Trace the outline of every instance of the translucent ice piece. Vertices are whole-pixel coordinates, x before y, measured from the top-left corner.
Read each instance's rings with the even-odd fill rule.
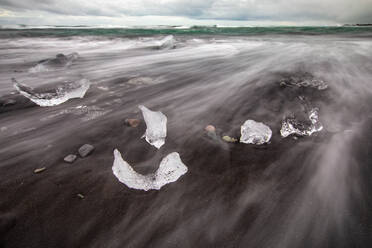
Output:
[[[147,142],[152,145],[159,149],[163,144],[164,146],[166,135],[167,129],[166,124],[167,126],[167,117],[162,113],[158,111],[159,112],[152,111],[142,105],[138,106],[141,110],[147,127],[145,135],[144,135]]]
[[[282,122],[282,126],[280,132],[282,137],[287,137],[290,135],[294,134],[298,136],[309,136],[316,132],[322,131],[323,127],[320,121],[319,122],[318,110],[317,108],[313,108],[309,113],[309,119],[311,123],[310,125],[306,125],[306,123],[303,123],[298,121],[294,118],[287,118]]]
[[[67,85],[61,86],[52,92],[42,93],[37,93],[31,88],[23,84],[18,83],[15,79],[12,79],[15,88],[18,92],[32,101],[38,105],[43,107],[52,106],[58,105],[65,102],[70,99],[75,98],[83,98],[90,86],[90,82],[86,79],[82,79],[76,82]]]
[[[270,128],[266,125],[260,122],[257,122],[253,120],[247,120],[241,127],[241,134],[240,141],[241,143],[252,144],[261,145],[270,141],[272,134],[272,132]]]
[[[165,37],[160,41],[159,42],[159,46],[158,44],[159,49],[171,49],[175,48],[175,40],[173,35],[169,35]]]
[[[143,175],[138,173],[125,161],[123,159],[120,152],[115,148],[114,153],[113,174],[117,177],[119,181],[123,183],[130,188],[148,191],[152,189],[158,190],[165,185],[176,181],[189,170],[183,163],[180,158],[179,154],[176,152],[171,153],[164,158],[161,162],[157,171],[153,174]]]
[[[305,75],[296,76],[292,76],[282,80],[280,83],[283,86],[294,86],[299,88],[304,87],[314,88],[318,90],[324,90],[328,88],[328,86],[326,82],[320,79],[318,79],[314,77],[310,74],[303,74]]]
[[[78,53],[73,53],[67,55],[61,54],[57,54],[55,58],[51,59],[46,59],[41,61],[35,66],[29,69],[29,72],[34,73],[48,71],[51,69],[53,69],[70,66],[74,60],[75,60],[79,57]]]

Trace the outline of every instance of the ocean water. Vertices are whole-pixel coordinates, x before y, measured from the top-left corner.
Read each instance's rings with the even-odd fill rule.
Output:
[[[330,248],[371,247],[372,241],[372,154],[372,39],[370,27],[269,27],[265,28],[179,27],[137,29],[133,28],[32,28],[19,29],[0,29],[0,235],[0,246],[9,247],[268,247],[291,248],[305,247]],[[148,181],[167,155],[177,152],[188,171],[157,190],[138,186],[133,189],[120,182],[112,170],[116,148],[124,160]],[[147,130],[139,105],[164,113],[167,118],[165,143],[158,149],[141,137]],[[58,105],[47,107],[39,106],[17,91],[13,79],[34,89],[25,88],[34,97],[51,97],[66,96],[62,90],[77,82],[88,80],[90,85],[83,97],[71,98]],[[263,123],[272,131],[270,141],[261,145],[225,142],[221,137],[228,136],[239,140],[242,126],[248,119]],[[63,158],[69,154],[75,154],[83,144],[92,144],[96,149],[87,157],[78,159],[72,164],[64,163]],[[140,119],[139,127],[130,127],[124,124],[127,118]],[[216,130],[212,135],[204,130],[207,125],[213,125]],[[34,169],[44,167],[45,171],[34,175]],[[59,94],[48,94],[57,89]],[[285,124],[285,135],[280,132]]]
[[[169,34],[178,35],[214,35],[237,36],[267,35],[280,34],[284,35],[291,34],[318,35],[342,34],[357,35],[372,35],[372,26],[333,26],[325,27],[319,26],[297,27],[226,27],[194,26],[188,27],[168,26],[146,27],[118,28],[101,28],[85,26],[66,27],[60,26],[35,26],[33,27],[22,25],[17,26],[6,26],[0,27],[0,37],[47,37],[92,36],[113,36],[117,37],[138,36],[165,35]]]

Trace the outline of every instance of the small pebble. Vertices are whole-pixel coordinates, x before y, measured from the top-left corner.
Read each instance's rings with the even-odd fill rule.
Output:
[[[126,125],[132,127],[136,127],[140,124],[140,120],[138,119],[126,119],[125,122]]]
[[[43,168],[38,168],[34,170],[34,172],[35,174],[40,173],[46,170],[46,167],[41,167]]]
[[[236,138],[233,138],[229,136],[223,136],[222,139],[227,142],[234,143],[238,141]]]
[[[204,129],[206,132],[207,136],[211,138],[216,141],[218,141],[219,137],[218,139],[216,132],[216,128],[212,125],[209,125],[204,128]]]
[[[73,163],[77,158],[77,156],[73,154],[68,154],[70,155],[67,155],[64,159],[65,162],[69,163]]]
[[[84,144],[84,145],[80,147],[78,151],[81,157],[85,157],[92,153],[95,148],[93,148],[95,147],[89,144]]]
[[[205,131],[210,132],[215,132],[216,130],[216,128],[212,125],[208,125],[205,127]]]

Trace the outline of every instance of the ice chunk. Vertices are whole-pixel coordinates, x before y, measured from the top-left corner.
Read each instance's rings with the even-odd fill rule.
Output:
[[[113,174],[117,177],[119,181],[123,183],[130,188],[148,191],[152,189],[158,190],[165,185],[176,181],[183,175],[188,171],[187,166],[183,164],[178,153],[176,152],[171,153],[164,157],[159,166],[158,170],[154,174],[143,175],[138,173],[125,161],[123,159],[120,152],[115,148],[114,153]]]
[[[34,73],[48,71],[52,69],[63,67],[67,67],[71,65],[73,61],[77,59],[79,57],[78,53],[74,53],[67,55],[61,54],[57,54],[55,58],[51,59],[46,59],[41,61],[35,66],[29,69],[29,73]]]
[[[37,64],[37,65],[29,69],[29,72],[32,73],[44,72],[49,71],[48,67],[43,65],[44,64]]]
[[[158,48],[161,49],[171,49],[175,48],[175,40],[173,35],[169,35],[165,37],[160,41],[158,43]]]
[[[12,80],[14,84],[15,89],[21,94],[29,99],[33,102],[42,107],[58,105],[65,102],[70,99],[75,98],[83,98],[90,86],[90,82],[86,79],[82,79],[76,82],[61,86],[52,92],[42,93],[37,93],[31,88],[23,84],[18,83],[14,78]]]
[[[328,86],[324,80],[318,79],[314,77],[310,74],[309,73],[305,73],[305,74],[297,76],[292,76],[281,80],[280,85],[284,86],[297,87],[299,88],[304,87],[314,88],[320,90],[324,90],[328,88]]]
[[[282,125],[280,132],[282,137],[287,137],[290,135],[294,134],[298,136],[309,136],[316,132],[322,131],[323,127],[319,119],[318,110],[317,108],[313,108],[309,113],[309,119],[311,124],[309,125],[303,122],[300,122],[293,117],[289,117],[283,120]]]
[[[253,120],[247,120],[241,127],[241,133],[240,142],[248,144],[252,144],[261,145],[270,141],[272,134],[272,132],[270,128],[266,125],[260,122],[257,122]]]
[[[146,132],[144,135],[147,142],[152,145],[159,149],[165,142],[166,134],[167,130],[166,126],[167,124],[167,117],[162,113],[158,111],[159,112],[152,111],[142,105],[138,106],[142,112],[147,127]]]

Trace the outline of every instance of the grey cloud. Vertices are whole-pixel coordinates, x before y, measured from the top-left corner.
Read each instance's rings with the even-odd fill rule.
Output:
[[[104,16],[108,17],[129,16],[179,16],[197,19],[244,20],[298,21],[315,20],[323,20],[343,23],[372,22],[372,0],[315,0],[311,1],[305,0],[160,0],[156,1],[152,0],[109,0],[105,1],[93,0],[67,0],[63,1],[51,0],[0,0],[0,8],[22,13],[28,11],[35,11],[61,15],[80,16]]]

